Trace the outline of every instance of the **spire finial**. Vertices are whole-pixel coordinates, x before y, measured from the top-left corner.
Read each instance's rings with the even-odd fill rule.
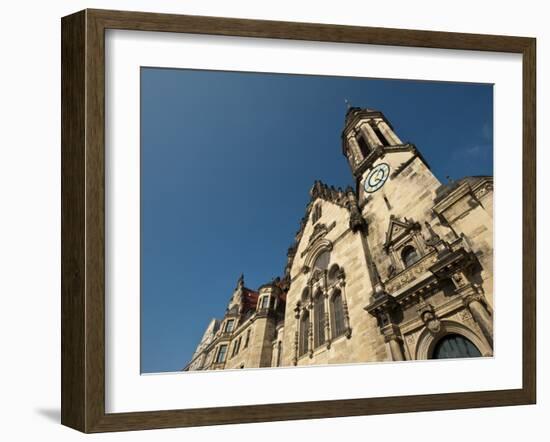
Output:
[[[237,284],[237,288],[242,288],[244,285],[244,275],[242,272],[238,279]]]

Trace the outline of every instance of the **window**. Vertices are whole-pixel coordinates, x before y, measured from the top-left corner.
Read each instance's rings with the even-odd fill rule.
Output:
[[[324,331],[325,325],[325,313],[324,296],[320,291],[316,297],[314,303],[314,347],[317,347],[321,345],[325,342],[325,335]]]
[[[326,251],[322,252],[316,259],[313,266],[314,269],[325,270],[327,269],[330,261],[330,253],[327,249]]]
[[[234,325],[234,319],[229,319],[231,320],[227,320],[225,328],[225,332],[229,333],[233,331]]]
[[[269,296],[265,296],[260,299],[260,309],[267,309],[269,305]]]
[[[276,365],[277,367],[280,366],[281,362],[282,344],[282,342],[280,341],[278,341],[277,348],[277,358]]]
[[[251,329],[248,329],[245,340],[244,348],[247,348],[249,343],[251,333]]]
[[[336,282],[341,271],[340,267],[336,264],[333,264],[330,269],[328,273],[328,280],[329,284],[332,284]]]
[[[240,347],[242,336],[240,336],[238,340],[234,342],[233,350],[231,356],[232,357],[233,357],[237,354],[238,354]]]
[[[453,334],[443,337],[436,345],[432,355],[432,359],[459,358],[481,357],[482,355],[476,346],[468,339],[458,334]]]
[[[306,312],[303,316],[300,322],[300,333],[299,352],[299,356],[303,355],[308,352],[309,342],[309,326],[310,328],[309,314]]]
[[[216,363],[223,363],[225,360],[226,355],[227,351],[227,345],[225,344],[221,345],[220,345],[217,356],[216,361]]]
[[[363,136],[359,136],[358,138],[357,136],[357,142],[359,146],[363,158],[366,158],[369,154],[371,150],[368,144],[365,140]]]
[[[342,296],[340,292],[336,292],[332,299],[333,324],[333,337],[341,336],[345,331],[344,313]]]
[[[412,265],[419,260],[419,257],[414,247],[409,245],[407,245],[402,251],[401,255],[403,263],[407,267]]]
[[[320,218],[322,213],[320,204],[318,204],[314,207],[312,215],[312,223],[315,224]]]

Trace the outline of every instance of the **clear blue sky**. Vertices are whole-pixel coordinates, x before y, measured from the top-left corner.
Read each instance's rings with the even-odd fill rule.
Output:
[[[141,372],[179,371],[189,359],[211,317],[222,317],[239,275],[244,272],[246,286],[254,288],[283,273],[287,252],[309,199],[308,191],[315,179],[341,187],[354,184],[347,163],[341,152],[341,135],[346,109],[345,98],[354,106],[374,108],[383,111],[402,140],[415,143],[440,179],[493,174],[493,87],[489,85],[332,77],[141,68]]]

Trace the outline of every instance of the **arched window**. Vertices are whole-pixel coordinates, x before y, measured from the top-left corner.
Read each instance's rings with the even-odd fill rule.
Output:
[[[333,327],[332,328],[334,338],[342,335],[345,331],[344,313],[343,306],[343,302],[341,292],[337,291],[332,298]]]
[[[405,246],[407,247],[404,247],[401,253],[402,260],[405,266],[406,267],[410,266],[419,260],[419,257],[416,250],[413,246],[409,245]]]
[[[333,264],[330,269],[328,273],[328,277],[329,283],[332,283],[336,281],[340,268],[337,264]]]
[[[326,250],[319,254],[319,255],[316,259],[313,266],[314,269],[322,270],[323,271],[327,269],[330,261],[330,251]]]
[[[445,336],[437,342],[432,354],[432,359],[459,358],[464,358],[481,357],[482,355],[476,346],[469,340],[461,335],[455,334],[451,334]]]
[[[314,300],[314,347],[317,347],[321,345],[325,342],[325,335],[324,331],[325,325],[325,314],[324,295],[320,292],[318,292]]]
[[[307,353],[309,345],[309,323],[310,323],[309,319],[309,315],[306,311],[300,321],[299,342],[299,356],[303,355]]]

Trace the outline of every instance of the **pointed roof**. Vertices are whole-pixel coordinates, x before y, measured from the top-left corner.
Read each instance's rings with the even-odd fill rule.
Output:
[[[383,248],[388,248],[392,244],[397,241],[409,232],[414,229],[419,227],[418,223],[408,219],[400,220],[392,216],[390,220],[389,226],[386,235],[386,240]]]
[[[288,277],[297,249],[298,245],[302,238],[303,232],[307,223],[314,205],[313,203],[319,198],[332,203],[349,210],[349,200],[348,196],[349,192],[354,193],[354,190],[349,186],[345,189],[328,185],[317,179],[310,190],[310,200],[306,207],[306,211],[300,222],[299,228],[295,235],[295,240],[289,248],[287,254],[287,263],[285,267],[285,277]]]

